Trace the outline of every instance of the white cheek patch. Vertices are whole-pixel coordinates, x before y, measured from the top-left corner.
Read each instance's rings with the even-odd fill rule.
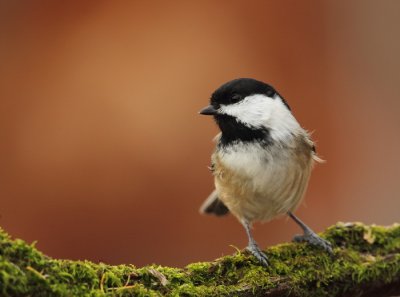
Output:
[[[247,97],[237,103],[229,105],[221,105],[219,112],[236,118],[240,122],[249,127],[258,128],[268,128],[271,132],[271,136],[281,139],[288,136],[291,133],[296,133],[301,128],[296,120],[280,98],[277,94],[272,98],[261,94],[255,94]]]
[[[229,105],[221,105],[220,112],[234,117],[239,121],[248,126],[259,128],[263,126],[267,121],[270,117],[271,110],[275,100],[271,98],[264,95],[253,95],[245,98],[241,101],[237,103]]]

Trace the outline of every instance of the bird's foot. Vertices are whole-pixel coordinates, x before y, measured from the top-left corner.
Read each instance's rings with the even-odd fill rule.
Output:
[[[256,244],[251,244],[246,248],[263,266],[267,267],[269,265],[267,256],[264,254]]]
[[[333,254],[332,245],[330,242],[322,238],[312,231],[307,231],[302,235],[298,235],[294,236],[293,241],[296,242],[307,242],[312,245],[319,247],[323,249],[331,255]]]

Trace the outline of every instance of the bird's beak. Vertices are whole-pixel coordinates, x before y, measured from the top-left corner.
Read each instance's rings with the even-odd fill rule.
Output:
[[[219,112],[211,105],[208,106],[204,108],[199,111],[199,114],[206,115],[215,115]]]

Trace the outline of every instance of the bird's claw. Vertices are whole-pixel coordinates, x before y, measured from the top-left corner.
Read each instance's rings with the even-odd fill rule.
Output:
[[[315,233],[313,232],[308,232],[303,235],[298,235],[294,236],[293,241],[296,242],[307,242],[312,245],[319,247],[326,251],[331,255],[333,255],[332,244],[328,241],[322,238]]]
[[[249,245],[246,249],[264,266],[266,267],[269,266],[268,260],[267,256],[263,253],[257,245]]]

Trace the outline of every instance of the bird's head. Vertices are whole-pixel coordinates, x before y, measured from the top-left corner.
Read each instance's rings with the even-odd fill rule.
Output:
[[[271,132],[271,130],[290,129],[290,122],[296,122],[291,113],[289,105],[285,101],[272,86],[257,80],[249,78],[238,78],[230,81],[222,85],[212,94],[210,101],[210,105],[201,110],[200,114],[213,116],[221,130],[223,136],[239,140],[265,139]]]

